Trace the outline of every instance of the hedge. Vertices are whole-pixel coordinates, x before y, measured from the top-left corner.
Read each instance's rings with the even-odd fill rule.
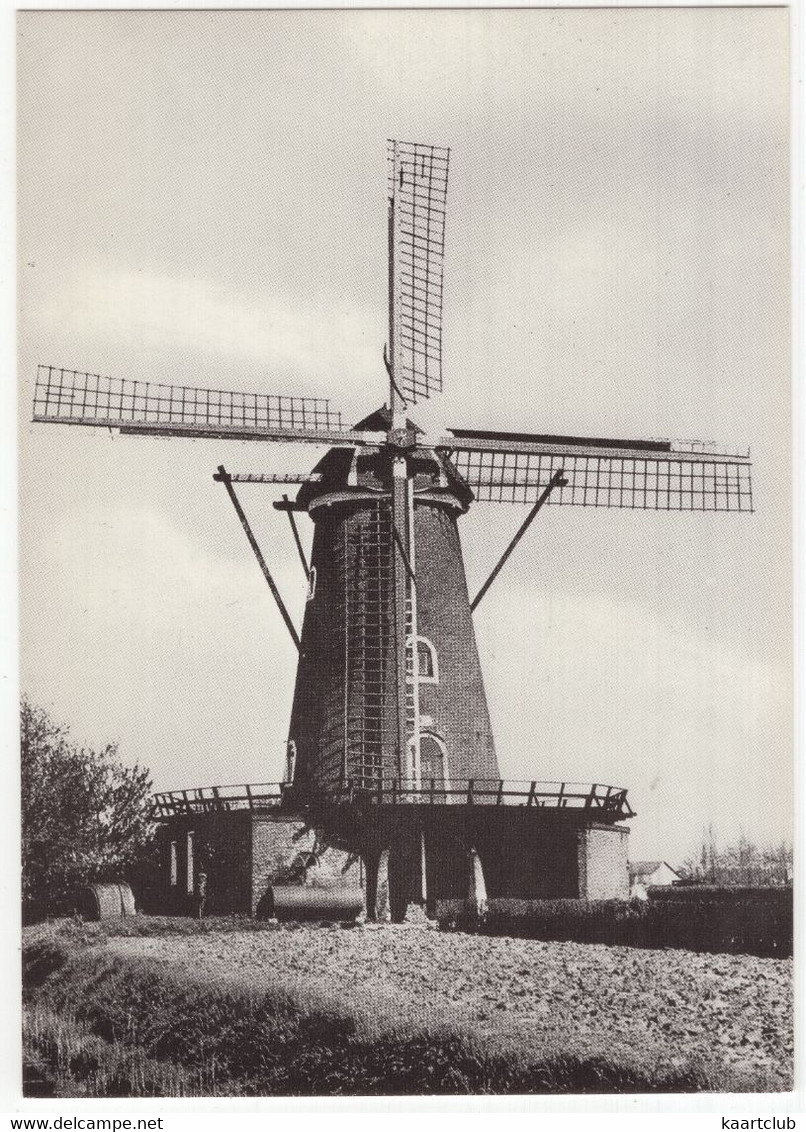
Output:
[[[675,888],[650,888],[649,899],[591,901],[568,899],[539,901],[520,911],[493,910],[480,920],[468,912],[447,918],[440,923],[444,929],[472,931],[485,934],[558,941],[568,941],[651,948],[671,947],[706,952],[744,953],[777,958],[792,956],[793,916],[791,888],[737,889],[692,886]]]

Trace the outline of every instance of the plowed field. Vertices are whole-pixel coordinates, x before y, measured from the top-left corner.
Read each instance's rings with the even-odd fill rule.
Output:
[[[341,1015],[346,1007],[384,1029],[461,1028],[496,1046],[515,1045],[537,1051],[626,1058],[639,1065],[673,1067],[693,1060],[712,1067],[720,1088],[788,1090],[792,1081],[792,962],[741,955],[715,955],[676,950],[655,951],[562,942],[548,942],[436,932],[422,927],[366,925],[350,929],[315,927],[259,932],[214,933],[186,936],[110,938],[107,946],[120,956],[134,956],[216,982],[246,984],[260,992],[278,987],[314,993]]]

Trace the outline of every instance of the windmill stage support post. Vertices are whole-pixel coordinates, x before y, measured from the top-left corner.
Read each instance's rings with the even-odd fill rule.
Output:
[[[471,848],[468,855],[469,863],[469,886],[467,904],[468,911],[475,917],[480,919],[486,915],[488,908],[486,887],[482,863],[479,853],[475,848]]]
[[[473,612],[489,589],[518,543],[526,532],[541,508],[555,487],[562,486],[567,482],[564,478],[563,470],[559,469],[553,476],[541,494],[527,517],[511,541],[488,578],[470,605]]]
[[[366,872],[366,916],[369,921],[379,923],[385,923],[390,921],[391,915],[389,896],[389,848],[367,851],[365,858]]]
[[[297,650],[300,650],[300,640],[295,627],[267,565],[234,490],[231,479],[224,467],[220,465],[213,477],[216,481],[224,484],[252,549],[257,559],[259,565]]]
[[[428,898],[427,869],[426,843],[425,838],[425,831],[421,828],[419,837],[420,843],[420,896],[423,907],[426,907]]]

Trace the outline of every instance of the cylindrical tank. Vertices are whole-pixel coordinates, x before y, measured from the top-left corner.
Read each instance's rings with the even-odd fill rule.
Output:
[[[317,888],[305,886],[272,886],[269,890],[269,896],[267,912],[282,921],[315,920],[329,920],[343,922],[357,919],[364,907],[363,891],[359,888]]]

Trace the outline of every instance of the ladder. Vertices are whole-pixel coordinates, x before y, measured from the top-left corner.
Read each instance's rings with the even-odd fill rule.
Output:
[[[389,646],[391,575],[391,511],[387,502],[380,500],[371,513],[362,515],[358,524],[348,530],[348,573],[346,577],[345,642],[345,666],[346,680],[344,710],[348,776],[359,789],[376,789],[392,768],[384,767],[383,749],[386,672],[389,661]]]

